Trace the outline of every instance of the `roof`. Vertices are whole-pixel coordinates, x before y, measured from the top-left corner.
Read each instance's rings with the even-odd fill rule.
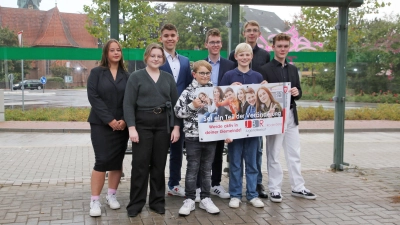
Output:
[[[243,6],[244,14],[245,12],[244,17],[246,21],[254,20],[258,22],[260,26],[261,34],[261,36],[257,42],[263,46],[267,45],[266,41],[268,41],[269,37],[274,35],[280,33],[287,31],[290,27],[289,28],[283,20],[282,20],[273,12],[266,11],[252,8],[247,7],[249,6]]]
[[[63,13],[59,12],[58,8],[56,7],[47,11],[25,9],[23,8],[14,8],[0,7],[0,27],[7,27],[16,33],[22,30],[23,34],[24,46],[45,47],[65,47],[88,48],[97,48],[97,39],[88,33],[84,26],[87,20],[87,15],[83,14]]]

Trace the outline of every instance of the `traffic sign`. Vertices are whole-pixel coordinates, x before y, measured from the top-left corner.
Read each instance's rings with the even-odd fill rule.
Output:
[[[44,76],[43,75],[40,79],[40,81],[42,84],[46,84],[47,80],[48,79]]]
[[[8,78],[10,81],[14,80],[14,75],[12,74],[8,74]]]

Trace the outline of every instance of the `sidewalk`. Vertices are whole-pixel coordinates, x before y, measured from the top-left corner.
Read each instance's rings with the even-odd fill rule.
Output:
[[[90,132],[90,127],[88,122],[64,122],[42,121],[6,121],[4,122],[0,122],[0,131],[17,132],[52,132],[71,133]],[[345,120],[345,132],[400,132],[400,121],[378,120]],[[334,128],[334,121],[300,121],[299,128],[301,132],[333,132]]]
[[[302,171],[307,187],[319,197],[315,200],[300,199],[290,195],[291,190],[283,152],[281,154],[281,160],[284,171],[284,177],[282,191],[283,203],[273,203],[267,199],[263,199],[265,208],[255,208],[247,202],[244,189],[242,203],[238,209],[228,208],[229,199],[221,199],[212,194],[212,199],[222,212],[218,215],[210,215],[196,205],[196,210],[186,217],[179,216],[178,212],[184,198],[166,195],[166,215],[160,215],[152,212],[146,204],[141,213],[135,218],[127,217],[125,208],[129,201],[130,178],[131,168],[130,164],[132,155],[126,155],[123,166],[125,177],[121,182],[118,192],[118,198],[121,204],[121,209],[111,210],[105,203],[106,184],[102,194],[102,216],[94,219],[88,215],[90,194],[90,174],[95,160],[90,140],[89,125],[84,122],[0,122],[0,208],[0,224],[217,224],[223,225],[236,224],[391,224],[400,224],[400,137],[400,123],[392,121],[346,121],[346,131],[354,131],[344,134],[344,160],[351,165],[341,172],[334,172],[329,169],[333,156],[333,121],[318,121],[314,122],[300,121],[302,156]],[[221,184],[226,190],[229,186],[229,179],[224,172]],[[267,174],[265,160],[263,166],[263,184],[267,188]],[[184,177],[186,165],[185,160],[183,164],[181,185],[184,185]],[[378,132],[355,132],[359,129]],[[166,178],[170,177],[166,165]]]

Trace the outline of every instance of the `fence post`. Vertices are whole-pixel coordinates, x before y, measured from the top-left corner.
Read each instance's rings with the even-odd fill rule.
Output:
[[[0,122],[5,121],[5,114],[4,99],[4,89],[0,89]]]

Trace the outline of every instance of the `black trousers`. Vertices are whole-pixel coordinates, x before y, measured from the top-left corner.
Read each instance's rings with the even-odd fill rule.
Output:
[[[139,143],[132,143],[132,163],[131,178],[130,201],[127,207],[128,214],[136,214],[142,210],[146,202],[148,184],[150,179],[150,185],[149,204],[150,208],[159,212],[165,212],[165,173],[164,173],[169,145],[170,143],[170,135],[167,131],[166,113],[155,114],[150,112],[137,111],[136,116],[136,127],[139,137]]]

